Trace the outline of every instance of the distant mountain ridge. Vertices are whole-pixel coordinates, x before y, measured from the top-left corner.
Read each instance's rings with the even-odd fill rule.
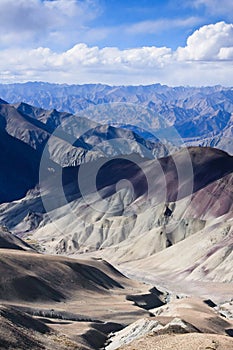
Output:
[[[64,84],[60,85],[40,82],[29,82],[22,84],[0,84],[0,97],[10,103],[17,103],[21,101],[45,109],[53,109],[83,116],[104,124],[113,124],[128,125],[132,130],[132,126],[143,129],[148,132],[155,133],[160,129],[158,136],[170,135],[169,127],[175,128],[187,144],[217,147],[233,154],[233,148],[231,141],[233,134],[233,87],[227,88],[221,86],[205,87],[170,87],[158,84],[146,86],[111,86],[99,84],[71,85]],[[135,106],[142,108],[133,113],[129,107],[116,113],[109,114],[109,110],[104,106],[115,103]],[[150,111],[145,118],[145,109]],[[159,123],[156,119],[159,115]],[[100,109],[96,110],[97,105]]]

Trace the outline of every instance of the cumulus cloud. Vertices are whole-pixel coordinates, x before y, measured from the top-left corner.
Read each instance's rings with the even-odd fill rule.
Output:
[[[111,69],[134,67],[143,68],[147,66],[150,67],[159,67],[165,63],[170,58],[171,52],[170,48],[145,47],[134,49],[122,50],[112,47],[108,47],[101,49],[97,46],[93,47],[88,47],[85,43],[75,45],[73,48],[62,53],[58,53],[54,52],[48,48],[41,47],[33,50],[5,50],[0,53],[1,62],[7,62],[6,63],[7,67],[17,67],[22,70],[32,69],[37,70],[46,70],[59,69],[72,72],[74,70],[80,69],[82,67],[93,67],[98,68],[103,67]],[[2,63],[2,68],[5,64],[5,63]]]
[[[228,58],[230,58],[233,45],[233,24],[227,24],[224,22],[220,22],[215,24],[206,25],[197,30],[187,39],[187,43],[186,47],[182,48],[178,48],[177,53],[178,59],[183,60],[203,60],[210,61]]]
[[[41,47],[34,49],[7,49],[0,52],[0,64],[1,80],[6,82],[36,80],[64,83],[94,83],[99,82],[113,84],[144,84],[158,82],[173,85],[197,85],[216,84],[231,85],[233,50],[233,25],[220,22],[215,24],[207,25],[194,32],[187,40],[187,45],[174,51],[166,47],[144,47],[122,50],[116,47],[110,47],[100,48],[96,46],[91,47],[83,43],[75,45],[70,49],[63,52],[57,52],[48,48]]]

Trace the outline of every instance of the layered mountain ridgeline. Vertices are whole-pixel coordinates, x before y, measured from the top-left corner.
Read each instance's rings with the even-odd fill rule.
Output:
[[[11,105],[1,99],[0,104],[0,159],[3,168],[0,175],[1,187],[0,194],[0,202],[5,202],[20,198],[24,196],[28,190],[35,187],[39,180],[39,170],[41,158],[43,153],[48,162],[47,169],[56,169],[57,165],[62,166],[72,166],[95,159],[122,154],[130,154],[134,152],[144,157],[149,158],[160,157],[169,153],[168,148],[174,149],[169,143],[165,144],[161,143],[158,139],[153,141],[145,140],[133,131],[112,127],[108,125],[100,125],[85,118],[75,117],[69,113],[61,113],[54,110],[48,111],[22,103]]]
[[[227,350],[232,347],[232,291],[233,276],[232,271],[233,231],[232,221],[233,197],[233,157],[223,151],[208,147],[193,147],[177,149],[172,144],[160,142],[153,134],[146,140],[134,131],[96,123],[83,117],[75,117],[71,114],[54,110],[48,111],[22,103],[12,105],[0,100],[0,160],[2,165],[0,175],[1,190],[0,195],[0,288],[0,347],[23,349],[116,349],[126,344],[135,348],[154,343],[166,350],[166,345],[196,347],[203,344],[208,347],[220,345]],[[128,279],[102,258],[117,264],[120,270],[152,284],[150,286]],[[189,295],[196,295],[202,299],[191,299]],[[162,126],[162,122],[157,118],[156,125]]]
[[[115,263],[122,263],[129,268],[136,267],[143,270],[144,264],[148,274],[156,266],[158,274],[171,269],[177,277],[226,282],[232,282],[233,278],[231,266],[232,244],[232,232],[233,158],[224,152],[209,148],[196,147],[182,150],[169,157],[153,160],[146,160],[133,154],[130,158],[104,158],[75,167],[63,168],[62,172],[55,170],[46,177],[41,185],[42,194],[36,190],[31,192],[21,200],[1,205],[1,220],[11,231],[26,238],[47,253],[71,255],[89,253],[106,258]],[[96,189],[92,184],[95,175]],[[177,259],[182,248],[182,258]]]
[[[53,209],[48,213],[53,223],[48,223],[48,216],[31,235],[49,252],[63,254],[75,254],[79,252],[99,252],[98,256],[103,256],[115,263],[127,263],[131,262],[130,266],[139,267],[144,271],[154,271],[155,266],[163,271],[170,269],[182,278],[186,277],[203,280],[211,280],[232,282],[232,232],[233,158],[220,151],[207,148],[190,148],[187,155],[184,150],[177,153],[172,157],[164,158],[157,161],[137,162],[136,167],[133,158],[131,163],[126,163],[118,159],[105,164],[100,172],[98,192],[85,192],[85,196],[80,196],[80,189],[76,187],[77,197],[66,195],[67,203],[58,209]],[[89,164],[82,170],[85,174],[89,174]],[[144,269],[142,259],[150,259]],[[72,168],[74,182],[78,174]],[[181,250],[183,258],[177,259]],[[163,255],[167,255],[163,260],[159,260]],[[89,183],[88,175],[84,179]],[[121,178],[125,179],[122,185]]]
[[[121,125],[138,132],[141,128],[141,136],[150,138],[148,131],[158,137],[175,140],[177,136],[172,133],[172,126],[176,129],[181,137],[190,145],[197,145],[217,147],[233,154],[232,143],[232,132],[233,92],[232,88],[225,88],[220,86],[195,88],[191,87],[170,87],[158,84],[147,86],[110,86],[98,84],[78,85],[61,85],[35,82],[35,83],[0,85],[0,97],[11,103],[24,102],[47,109],[55,108],[58,110],[89,117],[94,120],[101,123]],[[111,111],[108,104],[112,104]]]
[[[233,158],[223,151],[206,147],[183,148],[170,156],[164,157],[169,150],[158,139],[157,142],[146,141],[132,131],[100,124],[66,113],[60,113],[54,110],[48,111],[25,104],[10,105],[3,101],[0,105],[1,159],[3,166],[1,173],[1,199],[0,216],[2,224],[15,233],[32,241],[36,247],[51,253],[62,254],[74,254],[91,252],[105,256],[114,262],[123,263],[150,258],[156,261],[158,256],[167,261],[166,254],[175,258],[180,246],[186,251],[184,260],[180,259],[170,265],[177,266],[177,274],[183,274],[188,278],[232,281],[233,277],[229,267],[232,248],[232,184]],[[198,245],[207,240],[206,249],[200,250]],[[191,258],[188,252],[190,241],[193,247]],[[224,262],[220,269],[219,259]],[[220,274],[221,268],[226,272]],[[204,268],[200,267],[205,260]]]

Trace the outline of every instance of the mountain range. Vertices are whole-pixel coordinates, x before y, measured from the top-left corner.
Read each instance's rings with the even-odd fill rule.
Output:
[[[4,167],[1,173],[2,193],[0,200],[2,204],[1,222],[20,237],[29,237],[36,241],[41,250],[54,254],[75,254],[99,251],[113,262],[122,263],[150,257],[168,247],[171,252],[177,244],[199,234],[204,236],[213,224],[212,234],[217,237],[204,253],[208,255],[213,250],[210,257],[220,254],[221,240],[230,239],[231,233],[230,214],[232,210],[232,180],[233,162],[232,157],[223,151],[208,147],[170,148],[170,154],[167,147],[158,140],[145,140],[133,131],[99,124],[83,117],[76,117],[71,114],[54,110],[48,111],[22,103],[12,105],[3,101],[0,105],[2,143],[1,161]],[[224,277],[231,282],[233,277],[227,273],[229,266],[226,262],[226,273],[215,278],[220,280]],[[227,249],[221,258],[229,262]],[[186,266],[187,271],[194,275],[193,267]],[[208,278],[208,274],[200,274],[199,279]],[[224,235],[217,234],[221,225]],[[226,218],[217,224],[219,218]],[[215,273],[208,268],[210,275]]]
[[[121,348],[130,349],[155,345],[165,350],[182,344],[182,350],[195,349],[201,344],[207,348],[228,350],[232,348],[233,312],[232,305],[233,191],[232,120],[232,90],[218,86],[210,88],[171,88],[159,85],[144,87],[111,87],[100,85],[71,86],[40,83],[1,85],[0,90],[0,187],[0,281],[1,285],[0,300],[0,349],[75,349],[90,350],[103,348],[110,350]],[[51,110],[45,109],[46,102]],[[217,144],[220,148],[209,147]]]
[[[49,109],[55,109],[86,117],[102,124],[108,124],[122,126],[141,133],[144,138],[153,136],[175,142],[184,142],[189,145],[218,147],[232,154],[232,137],[233,89],[220,86],[206,87],[169,87],[165,85],[156,84],[147,86],[112,86],[97,84],[75,85],[62,85],[37,82],[31,82],[23,84],[0,84],[0,97],[11,103],[24,102],[40,108]]]
[[[73,166],[91,160],[117,155],[131,154],[135,152],[144,157],[152,158],[164,156],[169,153],[168,147],[173,148],[169,143],[163,143],[158,140],[145,140],[133,131],[114,127],[107,125],[101,125],[86,118],[78,118],[69,113],[59,112],[55,110],[47,111],[40,108],[36,108],[24,103],[13,105],[7,103],[1,99],[0,108],[1,156],[2,163],[5,169],[1,173],[2,193],[0,202],[8,201],[22,197],[29,189],[34,187],[39,180],[39,169],[41,158],[46,146],[48,168],[53,168],[59,165],[63,167]],[[12,174],[12,162],[15,167],[14,175]]]

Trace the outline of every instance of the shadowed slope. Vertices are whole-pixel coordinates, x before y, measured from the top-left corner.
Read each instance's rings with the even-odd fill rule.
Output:
[[[172,202],[176,200],[179,192],[183,194],[178,198],[180,199],[198,191],[211,183],[216,181],[233,172],[233,157],[222,151],[213,148],[189,147],[191,148],[181,150],[170,156],[156,160],[146,161],[135,154],[131,155],[124,159],[124,156],[111,159],[106,159],[86,164],[82,166],[83,172],[87,174],[87,187],[89,174],[95,173],[95,170],[98,169],[96,180],[97,190],[107,188],[104,192],[106,196],[111,195],[114,191],[116,185],[120,180],[125,179],[129,180],[132,184],[136,195],[135,198],[147,194],[149,185],[152,196],[158,196],[156,190],[161,182],[161,175],[167,180],[162,183],[163,191],[167,193],[166,202]],[[64,186],[70,183],[76,184],[76,190],[78,195],[79,191],[77,183],[79,168],[63,168],[63,180]],[[178,177],[182,173],[182,179]]]
[[[0,265],[1,276],[0,277],[2,287],[0,293],[1,300],[47,301],[51,300],[58,301],[70,298],[79,291],[84,293],[90,291],[104,294],[106,290],[117,288],[123,288],[121,284],[125,279],[119,272],[115,271],[107,264],[103,262],[93,261],[78,261],[66,258],[62,258],[29,253],[24,253],[19,251],[7,250],[1,249],[0,254],[1,258]]]
[[[85,350],[87,348],[68,338],[64,335],[54,331],[54,330],[41,321],[36,319],[21,311],[9,306],[4,305],[0,305],[0,349],[3,350],[9,349],[26,350],[55,350],[53,349],[62,350]]]
[[[3,228],[0,228],[0,249],[8,249],[25,250],[29,251],[29,250],[33,251],[33,249],[25,242],[19,238],[15,236]]]
[[[0,160],[1,164],[0,181],[1,186],[0,193],[0,203],[1,203],[21,198],[25,196],[27,191],[32,188],[35,187],[38,182],[38,175],[39,163],[40,159],[38,153],[33,149],[29,146],[23,142],[14,138],[9,135],[4,131],[0,129]]]
[[[126,295],[130,293],[142,293],[142,299],[148,287],[125,277],[106,261],[93,259],[85,260],[78,260],[55,256],[50,256],[10,249],[0,249],[0,298],[2,305],[0,305],[0,349],[46,349],[73,350],[96,349],[103,346],[109,332],[121,329],[123,325],[132,322],[136,319],[150,314],[126,299]],[[154,308],[157,303],[152,303]]]

